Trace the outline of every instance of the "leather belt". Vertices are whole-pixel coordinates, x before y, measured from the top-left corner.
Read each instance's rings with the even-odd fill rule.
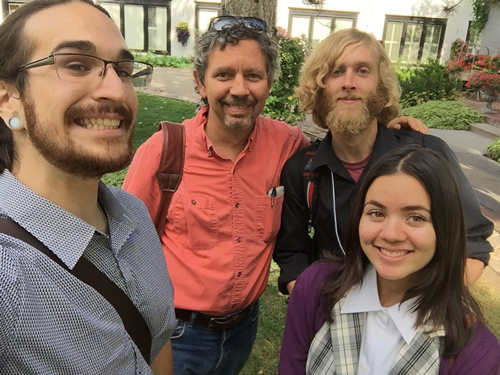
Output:
[[[201,325],[207,328],[208,331],[218,332],[234,328],[247,316],[255,302],[243,310],[229,314],[217,316],[212,316],[204,314],[200,312],[182,309],[175,309],[176,318],[184,321],[193,325]],[[191,321],[192,314],[195,314],[195,319]]]

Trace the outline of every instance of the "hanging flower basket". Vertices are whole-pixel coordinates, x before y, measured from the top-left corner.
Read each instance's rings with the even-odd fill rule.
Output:
[[[186,46],[188,42],[190,35],[190,34],[187,22],[183,21],[181,21],[176,25],[177,40],[182,46]]]

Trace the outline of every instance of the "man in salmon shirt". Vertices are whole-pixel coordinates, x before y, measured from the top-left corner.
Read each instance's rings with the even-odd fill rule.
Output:
[[[195,47],[194,76],[197,89],[207,106],[201,109],[195,118],[184,121],[186,135],[185,158],[182,181],[172,200],[164,229],[160,235],[171,278],[175,289],[174,302],[178,323],[172,338],[175,374],[238,374],[250,355],[256,335],[259,309],[258,300],[266,288],[273,249],[280,225],[284,190],[279,185],[281,169],[288,158],[310,143],[299,128],[260,115],[270,91],[277,67],[277,44],[266,34],[266,23],[258,18],[223,16],[212,20],[209,31],[199,38]],[[160,189],[157,177],[163,143],[163,135],[158,131],[138,149],[123,185],[124,189],[144,200],[152,217],[156,218],[160,197]]]
[[[172,200],[161,239],[171,278],[175,289],[174,302],[178,324],[172,338],[175,374],[237,374],[243,367],[252,349],[257,330],[259,306],[258,299],[266,288],[271,257],[280,222],[283,192],[279,187],[280,168],[294,152],[310,144],[300,128],[260,116],[270,90],[277,67],[277,45],[266,33],[266,23],[259,19],[222,16],[213,20],[207,33],[200,38],[196,46],[194,79],[200,94],[208,105],[201,109],[195,118],[184,121],[186,136],[184,171],[182,181]],[[163,135],[159,131],[139,148],[122,187],[144,201],[152,217],[156,217],[160,191],[156,174],[159,164],[163,142]]]

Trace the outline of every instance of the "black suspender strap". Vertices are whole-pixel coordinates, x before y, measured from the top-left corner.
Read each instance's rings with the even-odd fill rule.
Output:
[[[151,341],[151,335],[148,327],[143,317],[129,298],[125,293],[93,264],[82,256],[72,270],[71,270],[51,251],[36,238],[17,223],[7,218],[0,218],[0,232],[23,241],[42,252],[48,257],[79,279],[99,292],[115,309],[119,315],[123,323],[125,328],[147,362],[150,363]]]

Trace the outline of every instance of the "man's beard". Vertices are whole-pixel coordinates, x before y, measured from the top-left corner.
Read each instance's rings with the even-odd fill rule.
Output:
[[[84,118],[85,114],[111,112],[119,113],[123,118],[120,126],[132,126],[133,117],[129,110],[123,106],[119,106],[112,109],[105,105],[98,105],[94,107],[84,108],[75,106],[68,108],[65,114],[65,127],[56,132],[50,123],[42,125],[38,122],[34,102],[27,91],[23,103],[25,112],[27,132],[32,143],[41,155],[52,165],[69,174],[85,178],[99,178],[108,173],[118,171],[126,167],[131,161],[133,156],[132,139],[132,132],[126,143],[122,138],[110,140],[100,146],[107,149],[106,157],[94,154],[77,143],[78,140],[71,137],[66,124],[70,124],[75,118]]]
[[[248,129],[253,127],[255,122],[255,117],[251,116],[247,117],[247,115],[233,115],[229,116],[222,110],[222,121],[227,128],[232,130],[239,129]],[[219,101],[221,108],[224,108],[225,105],[229,106],[242,107],[254,107],[257,102],[255,99],[247,97],[241,97],[231,96],[228,98],[224,98]]]
[[[329,128],[332,133],[339,134],[351,137],[359,135],[368,128],[371,122],[383,111],[384,107],[388,100],[386,90],[379,84],[374,92],[369,93],[366,98],[362,98],[356,105],[360,107],[356,109],[349,105],[343,106],[337,102],[337,98],[333,98],[324,89],[320,92],[315,112],[318,119],[325,128]],[[359,96],[353,93],[347,92],[345,98],[354,98],[359,99]]]

